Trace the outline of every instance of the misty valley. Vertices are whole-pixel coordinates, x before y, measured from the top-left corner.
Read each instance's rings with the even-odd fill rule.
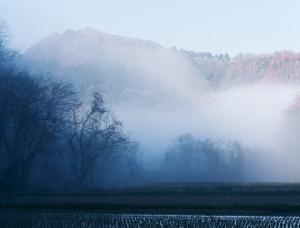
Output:
[[[37,153],[31,162],[42,163],[46,160],[49,166],[40,165],[40,169],[48,169],[49,177],[45,177],[48,187],[63,190],[73,183],[76,189],[76,176],[84,175],[81,187],[85,185],[89,188],[127,186],[150,183],[177,182],[258,182],[266,181],[279,182],[298,182],[298,127],[300,76],[300,54],[285,51],[267,55],[242,55],[232,58],[226,55],[212,55],[208,53],[194,53],[174,48],[166,49],[152,42],[111,35],[88,29],[76,31],[68,30],[61,34],[55,34],[45,38],[25,52],[18,60],[19,67],[26,69],[28,75],[23,80],[29,77],[37,87],[45,87],[48,92],[40,95],[42,99],[57,100],[57,107],[46,106],[59,117],[56,123],[52,123],[54,149],[47,153]],[[31,165],[31,184],[40,183],[37,166]],[[17,84],[25,85],[17,75],[19,82],[6,80],[9,89]],[[5,89],[2,89],[4,101],[8,101],[5,97]],[[10,138],[4,137],[9,143],[13,143]],[[6,96],[13,98],[7,91]],[[21,99],[26,97],[20,93]],[[51,144],[51,140],[44,140]]]
[[[69,30],[46,37],[21,54],[9,47],[7,35],[3,27],[0,35],[0,227],[224,227],[299,227],[300,201],[299,135],[300,131],[300,53],[285,51],[268,54],[242,54],[232,57],[226,54],[214,55],[209,53],[188,51],[175,48],[165,48],[153,42],[113,35],[90,29],[78,30]]]

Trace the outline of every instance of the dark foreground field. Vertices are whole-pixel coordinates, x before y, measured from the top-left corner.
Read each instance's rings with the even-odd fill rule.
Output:
[[[160,184],[131,188],[99,190],[81,193],[7,193],[2,193],[0,199],[0,227],[6,228],[15,227],[35,227],[39,228],[58,227],[300,227],[300,184],[280,184],[276,183],[270,184],[211,184]]]
[[[158,215],[126,214],[112,214],[77,212],[56,212],[18,211],[13,211],[9,210],[5,212],[0,212],[0,228],[48,228],[53,227],[57,228],[86,227],[92,228],[105,227],[173,227],[300,227],[300,217],[257,216],[214,216],[192,215]]]
[[[182,185],[174,184],[162,184],[131,188],[99,190],[93,192],[77,193],[11,193],[1,194],[0,199],[0,207],[2,210],[11,209],[38,209],[73,210],[95,211],[106,213],[150,213],[159,214],[163,213],[170,214],[210,214],[233,215],[300,215],[300,184],[280,184],[276,183],[270,184],[211,184],[186,184]]]

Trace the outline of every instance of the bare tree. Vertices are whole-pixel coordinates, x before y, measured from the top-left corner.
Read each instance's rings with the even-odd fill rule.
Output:
[[[73,111],[73,119],[69,130],[66,135],[66,139],[71,158],[71,163],[70,165],[72,174],[80,186],[81,187],[87,186],[88,177],[91,176],[96,165],[100,165],[108,159],[117,147],[129,143],[128,138],[122,131],[122,126],[121,122],[117,120],[111,112],[105,107],[102,95],[99,93],[94,93],[94,98],[89,109],[84,112],[84,105]]]
[[[0,89],[0,156],[3,162],[1,166],[2,174],[1,178],[2,186],[8,189],[16,189],[24,184],[24,182],[29,176],[35,160],[39,154],[41,154],[48,150],[55,139],[60,132],[66,120],[76,101],[71,85],[61,82],[53,82],[30,77],[24,72],[19,72],[12,69],[9,71],[0,72],[0,78],[1,82]]]
[[[2,71],[8,66],[10,62],[14,60],[17,55],[17,52],[9,48],[8,47],[7,43],[8,43],[7,29],[6,28],[5,23],[0,21],[0,70]]]

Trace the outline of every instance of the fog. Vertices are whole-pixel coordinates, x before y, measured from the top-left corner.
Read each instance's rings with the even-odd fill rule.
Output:
[[[107,187],[129,186],[161,182],[250,182],[255,181],[292,182],[299,181],[300,144],[298,138],[300,127],[299,103],[300,85],[297,78],[299,54],[284,52],[271,55],[242,55],[232,58],[227,55],[212,55],[208,53],[194,53],[174,48],[168,49],[152,42],[116,36],[89,29],[75,31],[69,30],[62,34],[54,34],[42,40],[21,56],[16,56],[14,51],[6,47],[4,42],[0,49],[0,73],[1,79],[0,114],[0,157],[4,162],[0,163],[0,182],[5,190],[28,189],[49,190],[83,190]]]
[[[253,167],[249,167],[248,173],[254,180],[259,181],[267,180],[271,181],[296,181],[299,179],[297,162],[294,162],[297,155],[287,147],[282,146],[290,143],[286,139],[290,139],[288,127],[286,123],[288,116],[288,111],[293,104],[300,90],[300,86],[273,84],[258,83],[253,85],[243,86],[239,86],[232,88],[215,91],[205,92],[191,100],[189,95],[184,103],[178,104],[171,102],[174,105],[168,105],[164,104],[153,106],[145,106],[136,108],[132,107],[129,109],[119,106],[114,108],[124,122],[126,128],[140,143],[140,149],[143,154],[143,159],[145,166],[149,161],[157,164],[158,159],[164,154],[172,140],[183,133],[190,133],[194,136],[200,139],[231,140],[236,140],[251,149],[248,155],[251,159],[255,158],[256,165]],[[256,173],[261,168],[264,172]]]
[[[62,34],[54,34],[44,39],[25,53],[25,61],[33,72],[46,72],[52,77],[71,81],[80,93],[81,97],[88,106],[92,92],[101,91],[106,103],[122,123],[127,134],[139,144],[138,152],[141,169],[140,178],[149,182],[166,181],[182,181],[186,180],[197,181],[240,181],[233,178],[212,176],[201,174],[200,165],[205,159],[200,161],[193,172],[185,173],[184,167],[180,172],[181,178],[169,177],[170,171],[165,171],[165,161],[167,152],[172,148],[184,146],[179,143],[182,135],[189,134],[193,137],[184,140],[194,145],[197,156],[205,156],[206,151],[215,150],[222,157],[220,163],[224,163],[231,152],[230,146],[226,149],[227,144],[238,142],[242,149],[243,158],[240,162],[245,181],[298,181],[297,154],[297,139],[293,140],[298,130],[291,121],[298,122],[297,117],[289,112],[300,92],[299,82],[292,80],[297,69],[297,62],[288,63],[298,58],[296,53],[285,52],[269,55],[241,55],[231,59],[226,55],[218,55],[214,56],[209,53],[194,53],[174,48],[168,49],[152,42],[111,35],[90,29],[76,31],[68,30]],[[203,150],[195,144],[206,146],[205,140],[210,140],[209,149]],[[183,150],[180,158],[195,159],[184,154],[189,152]],[[263,65],[266,61],[270,61],[270,65]],[[178,166],[185,167],[184,163]],[[196,177],[201,175],[207,178]]]

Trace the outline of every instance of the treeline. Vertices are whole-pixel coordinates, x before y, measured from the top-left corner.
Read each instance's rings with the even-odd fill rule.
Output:
[[[260,55],[250,54],[238,54],[237,56],[230,58],[227,54],[223,55],[213,55],[209,53],[196,53],[194,52],[181,50],[181,52],[190,58],[198,67],[200,76],[206,80],[211,87],[216,89],[221,88],[228,88],[233,86],[254,84],[261,81],[266,82],[294,83],[298,84],[300,80],[299,76],[300,68],[300,53],[289,51],[282,51],[271,54],[264,54]]]
[[[91,188],[97,184],[97,179],[105,169],[114,169],[113,165],[120,166],[120,160],[128,168],[128,172],[132,172],[135,167],[137,144],[128,137],[123,131],[122,124],[105,105],[102,94],[95,92],[90,105],[83,104],[71,84],[61,81],[56,81],[35,76],[34,77],[24,70],[18,68],[15,63],[16,53],[5,46],[5,35],[1,32],[0,43],[0,175],[0,188],[4,191],[22,190],[34,187],[38,188],[77,189]]]
[[[175,139],[167,152],[163,161],[163,165],[166,175],[170,181],[189,182],[219,182],[217,181],[226,182],[226,181],[233,182],[240,182],[244,181],[245,171],[245,156],[248,149],[243,147],[239,142],[235,141],[209,140],[210,139],[203,140],[197,139],[190,134],[184,134]]]

